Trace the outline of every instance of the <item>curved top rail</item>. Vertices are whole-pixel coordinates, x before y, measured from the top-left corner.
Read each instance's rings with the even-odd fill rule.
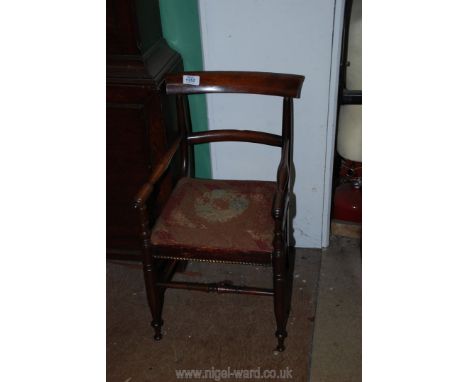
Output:
[[[260,94],[278,96],[300,98],[302,85],[305,77],[300,75],[263,72],[202,71],[200,72],[193,72],[173,73],[165,76],[167,94],[189,94],[212,93],[235,93]]]

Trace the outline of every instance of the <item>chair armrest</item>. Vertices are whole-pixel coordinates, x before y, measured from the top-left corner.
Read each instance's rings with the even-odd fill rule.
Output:
[[[276,219],[282,220],[284,216],[288,204],[289,192],[288,188],[289,180],[289,172],[290,172],[288,160],[289,154],[289,144],[287,141],[283,150],[281,160],[278,168],[277,175],[277,185],[273,201],[272,214],[273,218]]]
[[[153,170],[148,180],[140,189],[136,195],[134,199],[134,207],[138,208],[144,204],[145,204],[152,192],[155,184],[161,179],[162,175],[166,172],[170,165],[180,145],[182,139],[183,138],[179,136],[166,153],[158,164]]]

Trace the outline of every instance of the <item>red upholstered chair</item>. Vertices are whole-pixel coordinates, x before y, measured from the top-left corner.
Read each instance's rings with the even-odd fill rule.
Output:
[[[161,339],[163,299],[166,288],[176,288],[223,293],[238,293],[273,297],[277,329],[278,351],[284,351],[284,341],[287,335],[286,324],[290,306],[291,287],[288,244],[288,210],[290,190],[289,176],[292,163],[293,109],[293,98],[299,98],[304,77],[297,75],[253,72],[192,72],[167,75],[166,80],[166,94],[176,95],[179,136],[168,150],[161,162],[156,165],[147,183],[143,185],[136,197],[135,207],[140,213],[144,273],[147,296],[152,315],[156,341]],[[283,97],[282,135],[254,131],[216,130],[195,133],[191,131],[187,95],[202,93],[247,93]],[[278,169],[276,182],[260,181],[219,180],[197,179],[193,177],[192,149],[195,144],[221,141],[243,141],[281,147],[281,159]],[[213,283],[209,284],[169,281],[179,260],[271,265],[273,270],[273,288],[269,289]],[[158,183],[174,161],[176,153],[180,153],[180,165],[182,174],[152,227],[150,225],[148,201],[158,189]]]

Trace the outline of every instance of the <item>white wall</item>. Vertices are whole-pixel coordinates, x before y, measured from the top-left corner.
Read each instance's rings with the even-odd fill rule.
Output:
[[[294,161],[296,169],[296,181],[294,187],[297,203],[297,212],[293,223],[296,245],[300,247],[320,247],[328,245],[331,165],[334,135],[336,93],[338,48],[335,34],[335,45],[332,50],[335,9],[335,1],[329,0],[199,0],[201,27],[205,70],[242,70],[265,71],[301,74],[306,76],[301,99],[295,101],[295,134]],[[209,129],[251,129],[281,134],[282,98],[250,95],[209,95],[208,100]],[[275,180],[280,156],[279,148],[243,143],[226,143],[211,143],[213,177],[220,179],[252,179]]]

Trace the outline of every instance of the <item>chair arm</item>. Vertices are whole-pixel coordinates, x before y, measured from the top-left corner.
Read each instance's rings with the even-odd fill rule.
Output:
[[[179,136],[166,153],[158,164],[153,170],[148,180],[140,189],[136,195],[134,199],[134,207],[138,208],[144,204],[145,204],[152,192],[155,184],[161,179],[162,175],[166,172],[170,165],[178,149],[182,139],[183,138]]]
[[[277,175],[277,185],[273,201],[272,215],[274,219],[283,219],[288,203],[289,192],[288,188],[289,180],[289,165],[288,161],[289,153],[289,145],[287,141],[282,153],[282,157],[278,168]]]

